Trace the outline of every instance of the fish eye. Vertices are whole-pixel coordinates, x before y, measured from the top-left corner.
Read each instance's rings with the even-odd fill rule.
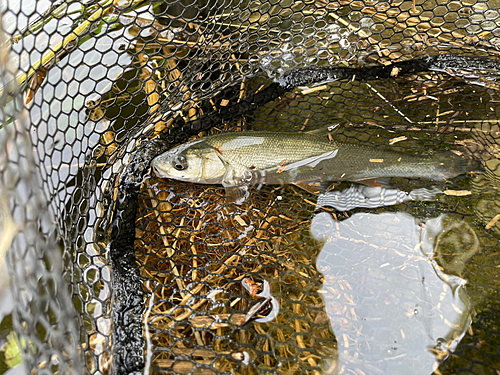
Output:
[[[173,159],[171,163],[174,168],[179,171],[185,170],[188,166],[187,160],[186,160],[185,156],[181,155],[178,155]]]

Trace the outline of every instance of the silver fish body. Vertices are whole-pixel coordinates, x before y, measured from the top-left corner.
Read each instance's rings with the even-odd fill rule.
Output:
[[[335,181],[364,181],[387,177],[424,178],[434,180],[448,179],[477,168],[477,163],[473,160],[459,157],[451,153],[427,156],[398,152],[379,147],[331,141],[324,137],[306,133],[276,132],[261,131],[257,132],[246,132],[224,133],[195,140],[176,147],[155,158],[152,163],[153,168],[159,177],[206,184],[223,184],[230,195],[235,195],[236,200],[241,195],[238,190],[246,191],[249,186],[256,184],[295,184],[313,193],[322,182]]]

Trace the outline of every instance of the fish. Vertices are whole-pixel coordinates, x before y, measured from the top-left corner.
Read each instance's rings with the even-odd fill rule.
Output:
[[[394,177],[421,178],[437,181],[445,180],[478,169],[478,161],[461,157],[450,152],[433,155],[425,155],[402,152],[372,145],[338,142],[317,134],[289,132],[255,131],[246,132],[228,132],[193,140],[175,147],[160,155],[152,160],[152,168],[158,177],[203,184],[218,184],[224,186],[228,202],[239,203],[245,202],[251,186],[293,184],[313,194],[323,193],[329,182],[351,181],[373,185],[377,179]]]

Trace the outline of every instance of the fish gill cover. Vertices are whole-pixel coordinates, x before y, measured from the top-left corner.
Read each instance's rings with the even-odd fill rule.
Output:
[[[499,64],[500,4],[495,0],[485,2],[435,1],[390,2],[360,1],[307,2],[283,0],[278,2],[244,1],[158,2],[121,0],[38,2],[19,0],[1,4],[3,34],[1,58],[0,239],[1,275],[0,374],[32,373],[121,374],[322,374],[415,374],[494,373],[499,371],[499,198]],[[150,162],[157,156],[187,141],[227,132],[263,131],[301,133],[333,128],[320,136],[342,144],[389,150],[440,162],[442,154],[473,161],[482,167],[442,180],[407,175],[361,184],[345,181],[307,181],[310,193],[291,185],[250,186],[239,205],[227,201],[223,185],[206,185],[161,178],[150,171]],[[275,168],[277,174],[285,173],[288,163],[284,158]],[[381,167],[386,159],[375,155],[368,162]]]

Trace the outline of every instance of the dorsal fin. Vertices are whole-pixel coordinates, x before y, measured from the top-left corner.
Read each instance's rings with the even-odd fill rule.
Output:
[[[334,133],[337,132],[340,127],[341,123],[339,122],[340,123],[335,123],[328,126],[322,127],[305,132],[305,134],[308,134],[318,136],[326,136]]]

